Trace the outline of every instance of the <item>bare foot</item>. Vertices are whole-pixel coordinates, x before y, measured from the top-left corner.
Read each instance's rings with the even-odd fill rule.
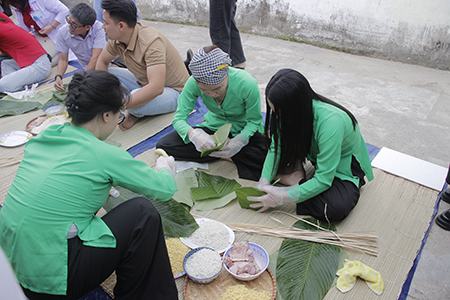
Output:
[[[129,129],[131,128],[138,122],[139,118],[136,117],[128,113],[127,113],[123,122],[119,125],[120,129],[124,131]]]

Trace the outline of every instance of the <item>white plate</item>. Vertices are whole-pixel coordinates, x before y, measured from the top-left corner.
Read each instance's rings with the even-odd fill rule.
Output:
[[[214,249],[217,251],[221,254],[227,250],[234,242],[235,238],[235,234],[234,233],[229,227],[222,223],[211,219],[205,218],[196,218],[196,221],[200,227],[205,226],[207,226],[207,224],[212,222],[221,224],[226,230],[228,234],[227,241],[227,245],[224,247],[220,249]],[[185,238],[180,238],[181,242],[182,242],[187,246],[192,249],[200,247],[211,247],[211,245],[207,244],[199,244],[192,240],[191,237],[183,237]]]
[[[13,131],[11,132],[5,133],[0,135],[0,146],[7,147],[15,147],[20,146],[26,143],[32,136],[31,134],[25,131]]]
[[[64,105],[60,104],[55,104],[57,105],[53,105],[44,110],[47,116],[53,116],[58,114],[63,113],[65,108]]]

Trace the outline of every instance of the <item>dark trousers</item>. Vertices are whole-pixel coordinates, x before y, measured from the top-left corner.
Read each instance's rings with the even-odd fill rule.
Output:
[[[30,299],[77,299],[98,287],[115,270],[117,277],[117,283],[114,290],[115,299],[128,299],[132,300],[145,299],[178,299],[178,293],[171,270],[159,214],[148,199],[142,198],[134,198],[121,204],[109,212],[103,219],[114,235],[117,243],[116,248],[100,248],[84,246],[78,237],[73,238],[68,241],[68,283],[67,296],[40,294],[25,290],[26,296]]]
[[[450,184],[450,164],[449,167],[446,179],[446,182],[449,186]]]
[[[335,178],[330,188],[324,192],[304,202],[298,203],[296,207],[297,214],[302,215],[309,215],[321,221],[336,222],[343,220],[348,215],[358,202],[360,194],[360,188],[361,186],[365,184],[364,177],[365,175],[356,159],[353,156],[351,164],[351,168],[353,175],[359,177],[360,181],[360,187],[356,186],[351,182],[342,180],[338,178]]]
[[[256,181],[259,180],[266,155],[268,150],[267,143],[267,139],[261,134],[257,132],[250,139],[248,144],[241,149],[241,151],[231,158],[237,167],[239,178],[248,179]],[[176,131],[174,131],[163,138],[157,143],[156,148],[163,148],[169,155],[173,156],[177,160],[191,161],[204,163],[218,160],[218,158],[207,156],[202,158],[192,143],[185,144]],[[215,132],[207,128],[203,127],[202,128],[207,134],[212,134]]]
[[[220,48],[225,52],[229,54],[232,61],[232,65],[240,64],[246,61],[243,50],[239,31],[235,23],[236,5],[236,0],[209,0],[210,10],[210,21],[209,26],[212,43]]]

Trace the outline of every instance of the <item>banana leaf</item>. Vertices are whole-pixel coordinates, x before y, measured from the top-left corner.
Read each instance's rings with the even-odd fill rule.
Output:
[[[290,300],[305,299],[310,300],[323,299],[333,284],[337,270],[341,260],[341,249],[335,246],[317,243],[299,240],[285,239],[282,243],[278,255],[276,269],[277,284],[280,295],[283,300]],[[299,221],[293,225],[299,229],[317,230],[317,228]],[[334,226],[325,224],[319,225],[330,230],[335,230]],[[309,219],[312,223],[317,221]]]
[[[196,174],[198,183],[198,187],[191,188],[191,195],[194,202],[220,198],[225,196],[229,194],[241,186],[236,180],[224,178],[224,177],[212,175],[202,172],[196,170]]]
[[[150,199],[153,205],[158,211],[161,217],[165,237],[186,237],[191,235],[199,227],[194,218],[184,206],[172,199],[168,201],[164,202]],[[120,186],[115,188],[120,192],[120,196],[116,198],[110,196],[104,206],[105,210],[109,211],[118,205],[132,198],[141,196]]]
[[[18,115],[37,109],[41,107],[41,103],[37,102],[27,101],[2,100],[4,99],[0,100],[0,117],[7,116]]]
[[[237,198],[235,192],[232,192],[220,198],[215,199],[211,199],[203,201],[196,201],[193,208],[196,210],[201,211],[208,211],[224,207],[225,206]]]
[[[256,188],[252,187],[242,187],[235,190],[238,202],[241,208],[248,209],[252,209],[249,205],[253,203],[247,199],[251,196],[256,196],[256,197],[265,195],[266,193]]]
[[[191,195],[190,188],[198,186],[196,174],[194,169],[188,169],[181,172],[177,173],[175,177],[177,188],[177,192],[173,195],[173,199],[178,202],[187,205],[190,209],[194,204]]]
[[[232,125],[228,123],[222,126],[214,133],[213,137],[216,145],[215,147],[201,152],[201,157],[204,157],[208,155],[213,152],[221,150],[225,144],[228,138]]]

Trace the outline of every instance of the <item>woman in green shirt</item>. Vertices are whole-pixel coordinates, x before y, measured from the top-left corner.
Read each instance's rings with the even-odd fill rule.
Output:
[[[267,115],[265,131],[272,143],[265,161],[259,186],[267,195],[249,198],[257,203],[250,205],[263,211],[279,206],[287,202],[296,202],[297,214],[310,215],[318,219],[330,222],[340,221],[346,217],[357,203],[360,195],[360,187],[365,184],[364,175],[369,180],[374,179],[367,150],[356,120],[352,113],[340,105],[314,92],[304,76],[292,69],[282,69],[272,77],[266,88]],[[307,158],[315,166],[315,173],[310,179],[306,178],[303,166]],[[269,185],[276,177],[287,187],[276,187]]]
[[[175,130],[159,141],[157,147],[163,149],[178,160],[202,162],[208,162],[220,159],[232,160],[236,165],[239,177],[257,181],[260,176],[264,159],[267,152],[267,142],[262,133],[263,129],[259,88],[256,80],[246,71],[230,67],[231,60],[228,55],[216,46],[209,46],[198,50],[194,55],[189,65],[192,75],[187,81],[179,98],[176,112],[172,123]],[[220,151],[213,152],[206,156],[202,157],[201,152],[216,147],[212,134],[224,124],[231,124],[230,139]],[[195,108],[195,104],[200,97],[208,110],[201,124],[196,124],[192,127],[186,120]]]
[[[133,191],[161,201],[169,200],[176,190],[174,178],[174,157],[157,159],[155,169],[151,168],[141,161],[133,159],[127,152],[103,142],[113,131],[117,125],[124,102],[124,93],[119,80],[114,75],[100,71],[92,71],[75,75],[69,85],[66,106],[72,121],[66,124],[52,126],[27,143],[23,159],[8,193],[3,207],[0,211],[0,245],[4,250],[28,299],[77,299],[95,288],[113,272],[117,273],[116,297],[120,299],[177,299],[177,291],[170,267],[159,214],[147,198],[134,198],[116,207],[102,218],[97,217],[96,212],[104,205],[112,186],[122,186]]]

